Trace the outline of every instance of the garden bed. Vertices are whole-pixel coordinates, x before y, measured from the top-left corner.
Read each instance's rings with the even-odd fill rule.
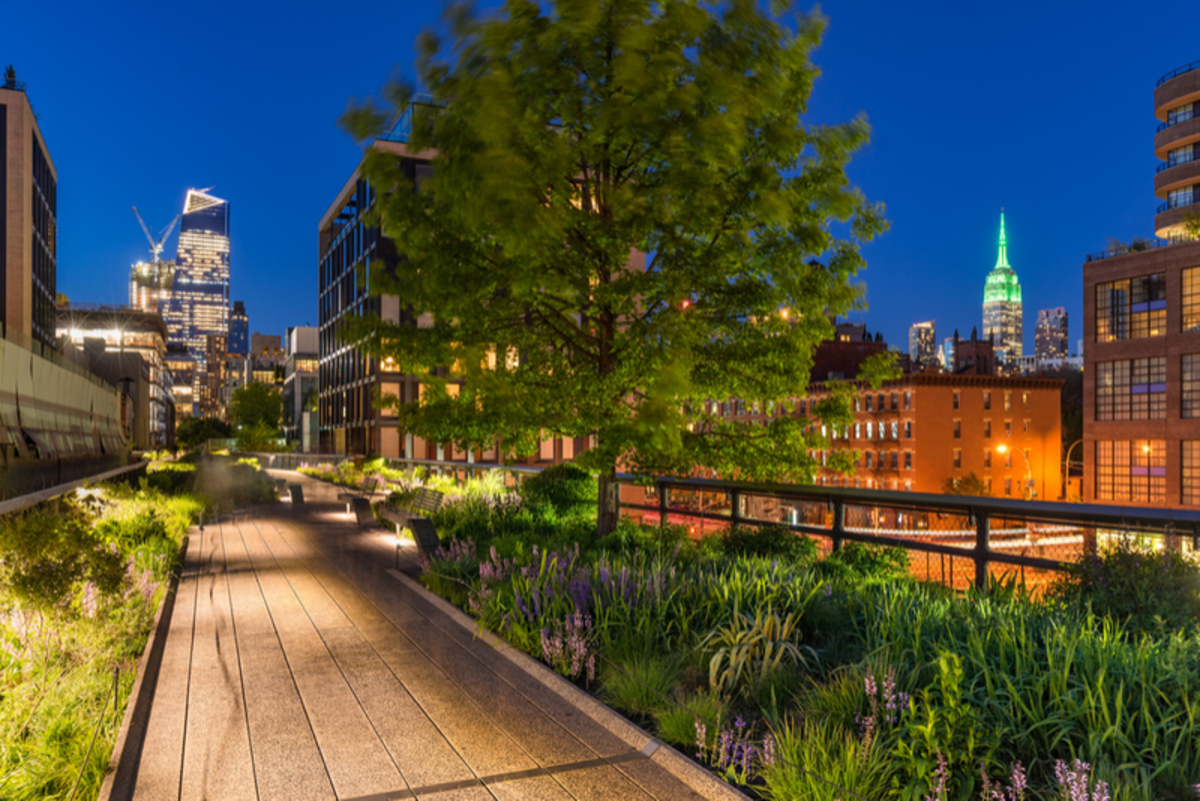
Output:
[[[145,646],[156,611],[178,559],[179,547],[189,528],[206,512],[274,499],[273,484],[254,467],[215,458],[201,463],[157,463],[137,488],[115,483],[83,489],[0,518],[0,799],[67,799],[78,778],[77,799],[94,799],[100,789],[135,675],[136,660]],[[120,670],[113,707],[113,668]]]
[[[1196,567],[1170,554],[1112,554],[1094,561],[1049,593],[1034,598],[1012,582],[964,596],[908,577],[903,552],[852,546],[822,560],[814,543],[780,528],[736,529],[724,536],[692,541],[681,528],[648,528],[624,521],[616,533],[597,541],[586,482],[556,469],[526,483],[522,497],[465,484],[434,518],[445,547],[424,565],[423,584],[472,614],[479,624],[547,664],[753,795],[784,799],[1173,799],[1195,801],[1200,774],[1200,641],[1194,624]],[[1133,600],[1104,595],[1118,585]]]

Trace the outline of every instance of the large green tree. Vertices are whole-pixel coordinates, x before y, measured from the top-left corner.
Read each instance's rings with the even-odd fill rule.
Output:
[[[228,408],[230,421],[236,429],[247,429],[257,427],[267,427],[277,431],[282,418],[283,408],[283,398],[279,389],[269,384],[255,382],[247,384],[234,390]]]
[[[806,391],[814,347],[833,333],[827,316],[861,305],[861,290],[850,281],[863,264],[858,245],[885,229],[880,210],[849,185],[844,166],[869,135],[864,118],[836,125],[805,124],[801,118],[818,71],[809,59],[825,21],[776,2],[770,12],[754,1],[552,0],[544,3],[512,1],[487,18],[455,5],[447,15],[447,37],[428,31],[419,39],[418,78],[433,101],[414,105],[412,86],[395,82],[385,103],[369,101],[350,108],[342,124],[361,141],[374,141],[397,111],[410,109],[407,149],[432,156],[432,174],[415,183],[396,155],[368,147],[362,170],[380,192],[372,213],[401,256],[395,271],[370,270],[370,291],[397,295],[422,321],[420,325],[365,320],[344,335],[370,344],[428,385],[421,403],[398,406],[400,426],[423,437],[473,447],[499,445],[506,456],[529,453],[539,436],[594,437],[594,445],[578,462],[600,474],[599,530],[608,532],[618,519],[615,470],[685,470],[698,463],[742,477],[811,480],[815,466],[808,449],[822,446],[821,429],[848,422],[845,403],[822,403],[811,420],[778,416],[766,426],[734,423],[705,411],[703,400],[737,397],[767,405]]]

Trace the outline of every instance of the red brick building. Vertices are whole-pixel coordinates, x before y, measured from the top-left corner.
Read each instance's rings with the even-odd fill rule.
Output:
[[[1090,256],[1084,266],[1084,375],[1083,498],[1086,502],[1192,508],[1200,506],[1200,245],[1185,227],[1189,214],[1200,213],[1200,117],[1192,109],[1200,99],[1200,62],[1164,75],[1154,92],[1155,115],[1161,122],[1153,143],[1156,156],[1162,160],[1154,177],[1154,193],[1165,202],[1155,212],[1155,232],[1160,239],[1115,246]]]

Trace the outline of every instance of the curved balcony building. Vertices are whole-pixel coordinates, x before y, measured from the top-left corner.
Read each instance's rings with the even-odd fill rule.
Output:
[[[1155,115],[1160,120],[1154,142],[1155,155],[1162,161],[1156,172],[1154,184],[1155,194],[1164,202],[1156,208],[1155,229],[1157,237],[1170,239],[1179,237],[1187,220],[1193,215],[1200,217],[1200,133],[1200,61],[1196,61],[1168,73],[1158,80],[1154,96]]]

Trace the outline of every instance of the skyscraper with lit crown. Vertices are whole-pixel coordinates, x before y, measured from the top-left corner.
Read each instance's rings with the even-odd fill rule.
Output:
[[[196,390],[197,394],[207,366],[207,336],[227,337],[229,328],[230,244],[229,228],[230,218],[229,203],[202,190],[188,189],[181,220],[174,278],[164,315],[171,342],[185,345],[197,364]]]
[[[992,338],[997,359],[1002,361],[1011,370],[1023,353],[1022,343],[1023,331],[1023,306],[1020,286],[1017,275],[1008,262],[1004,216],[1002,211],[1001,215],[998,257],[995,267],[988,275],[985,286],[983,309],[983,336]]]

